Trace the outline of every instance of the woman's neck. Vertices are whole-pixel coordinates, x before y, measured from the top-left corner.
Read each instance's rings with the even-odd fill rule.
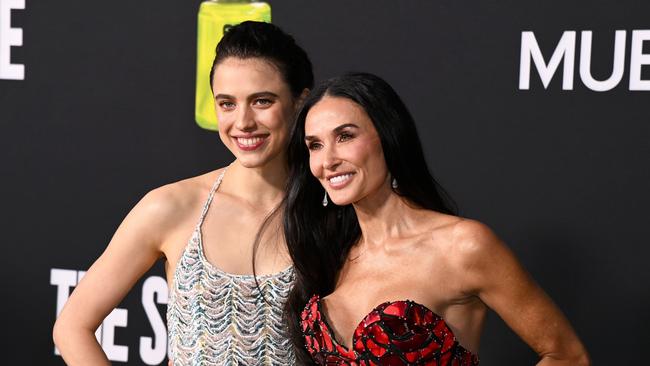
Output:
[[[229,168],[225,175],[223,185],[223,189],[233,195],[238,197],[253,206],[262,208],[266,210],[276,207],[282,198],[287,177],[287,167],[283,157],[279,157],[262,166],[252,168],[243,166],[239,160],[235,160]]]
[[[365,246],[369,246],[382,245],[391,240],[411,235],[416,228],[417,222],[417,218],[415,215],[417,210],[407,204],[406,200],[394,192],[388,184],[384,184],[376,192],[372,193],[360,201],[353,204],[359,223],[362,232],[360,245]]]

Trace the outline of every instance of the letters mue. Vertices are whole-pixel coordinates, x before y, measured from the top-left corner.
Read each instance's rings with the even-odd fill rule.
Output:
[[[550,82],[561,62],[563,62],[563,71],[562,90],[573,90],[576,40],[576,31],[565,31],[559,41],[547,64],[545,61],[533,31],[523,31],[521,38],[520,68],[519,89],[530,90],[530,77],[531,61],[535,65],[545,90]],[[585,86],[591,90],[601,92],[611,90],[619,84],[623,76],[625,67],[626,39],[627,31],[618,29],[615,33],[613,67],[612,74],[605,80],[595,80],[591,74],[592,40],[592,31],[582,31],[581,35],[579,72],[580,78]],[[650,54],[643,54],[643,41],[650,41],[650,30],[633,30],[630,53],[629,90],[636,91],[650,91],[650,80],[643,80],[641,76],[642,66],[650,64]]]

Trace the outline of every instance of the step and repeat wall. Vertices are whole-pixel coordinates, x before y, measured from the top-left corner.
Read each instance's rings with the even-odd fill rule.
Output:
[[[385,78],[398,90],[415,117],[431,169],[458,202],[463,215],[486,222],[508,243],[529,271],[568,316],[598,365],[641,364],[648,339],[650,299],[650,214],[650,2],[626,0],[565,2],[501,1],[271,1],[273,22],[295,36],[310,54],[318,80],[352,70],[373,72]],[[3,365],[63,365],[51,339],[51,328],[60,309],[94,259],[100,255],[125,214],[149,189],[228,164],[233,158],[221,144],[216,133],[197,127],[194,117],[198,1],[68,1],[0,0],[0,135],[2,258]],[[168,291],[161,262],[141,279],[95,334],[114,365],[166,365],[165,311]],[[480,350],[482,365],[533,365],[537,356],[493,313],[489,315]]]

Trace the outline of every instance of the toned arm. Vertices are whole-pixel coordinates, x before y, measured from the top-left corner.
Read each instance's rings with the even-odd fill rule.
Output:
[[[163,255],[162,248],[165,236],[172,226],[178,211],[172,195],[163,187],[149,193],[135,206],[120,225],[104,252],[89,269],[72,294],[64,307],[55,324],[53,332],[54,341],[67,365],[110,365],[109,361],[95,338],[94,333],[105,317],[114,309],[142,275]]]
[[[462,252],[464,271],[471,288],[487,306],[494,310],[516,334],[520,336],[540,357],[539,366],[572,366],[591,365],[587,353],[565,316],[523,268],[514,255],[485,225],[469,220],[464,220],[456,225],[454,236],[458,247]]]

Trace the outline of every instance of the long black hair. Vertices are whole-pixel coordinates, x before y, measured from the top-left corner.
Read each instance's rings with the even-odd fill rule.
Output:
[[[288,150],[289,173],[285,197],[282,204],[284,233],[296,275],[296,282],[285,307],[285,314],[289,327],[290,334],[299,363],[308,364],[313,363],[305,350],[300,324],[300,314],[308,300],[313,294],[325,296],[333,291],[338,273],[342,267],[351,247],[360,239],[361,230],[352,205],[338,206],[333,204],[323,207],[321,203],[325,190],[316,178],[312,176],[309,166],[309,153],[305,141],[305,121],[309,110],[325,96],[339,97],[349,99],[363,108],[371,120],[379,136],[388,170],[400,187],[394,191],[414,206],[449,214],[456,214],[456,206],[449,196],[436,181],[428,169],[413,118],[399,96],[389,84],[378,76],[366,73],[349,73],[325,81],[318,85],[307,97],[293,127]]]

